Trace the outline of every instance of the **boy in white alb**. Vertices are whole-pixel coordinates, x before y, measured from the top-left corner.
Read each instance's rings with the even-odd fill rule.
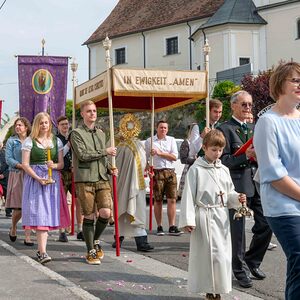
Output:
[[[179,223],[179,228],[183,228],[187,231],[191,233],[188,278],[188,290],[192,292],[201,293],[206,293],[206,299],[221,299],[221,294],[230,292],[232,288],[231,243],[229,216],[228,208],[238,208],[242,202],[246,202],[246,195],[235,192],[228,168],[223,165],[219,159],[221,155],[226,142],[222,132],[215,130],[211,130],[205,137],[203,141],[203,148],[205,155],[197,159],[188,171],[181,201],[181,209]]]

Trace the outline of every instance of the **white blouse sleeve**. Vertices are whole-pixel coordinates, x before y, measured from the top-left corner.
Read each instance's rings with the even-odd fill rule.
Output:
[[[265,117],[261,117],[256,125],[255,129],[254,138],[254,146],[258,162],[260,179],[260,183],[269,183],[283,178],[288,175],[287,170],[283,163],[278,142],[278,135],[275,123],[275,121],[270,118]]]
[[[62,142],[58,137],[57,140],[58,152],[62,151],[64,147],[64,146]]]
[[[31,137],[27,137],[22,144],[21,150],[31,151],[33,145]]]
[[[197,154],[200,150],[202,146],[203,140],[200,135],[199,128],[198,124],[194,125],[191,132],[190,141],[190,150],[193,155]]]

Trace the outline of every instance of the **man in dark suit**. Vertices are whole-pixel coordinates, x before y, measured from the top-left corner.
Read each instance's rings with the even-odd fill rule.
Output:
[[[257,170],[257,163],[251,158],[255,158],[255,151],[252,144],[243,154],[236,156],[232,155],[253,135],[254,128],[253,124],[247,124],[246,120],[252,108],[252,98],[250,94],[245,91],[239,91],[232,95],[231,100],[232,118],[218,127],[223,133],[226,139],[226,143],[221,160],[229,169],[236,191],[247,195],[247,203],[254,213],[254,225],[252,229],[253,235],[250,245],[249,250],[245,252],[245,217],[235,220],[233,218],[235,211],[230,209],[231,234],[232,240],[232,270],[241,287],[248,288],[252,286],[252,281],[249,276],[249,270],[255,279],[263,280],[266,276],[259,268],[269,244],[272,236],[272,232],[263,214],[261,202],[253,181],[254,172]]]

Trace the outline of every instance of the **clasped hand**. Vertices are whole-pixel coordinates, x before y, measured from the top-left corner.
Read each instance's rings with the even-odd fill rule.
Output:
[[[249,159],[250,158],[254,158],[252,159],[256,160],[256,154],[253,146],[252,144],[246,149],[245,153],[247,158]]]
[[[150,152],[152,156],[158,155],[159,157],[162,153],[162,151],[156,148],[151,149],[151,152]]]
[[[118,175],[118,169],[117,168],[113,168],[110,170],[110,174],[117,177]]]
[[[46,163],[48,168],[55,169],[57,166],[58,165],[51,160],[48,160],[50,161],[46,161],[48,162]]]
[[[107,154],[112,156],[116,156],[117,150],[117,148],[115,147],[110,147],[106,148],[106,150]]]
[[[246,203],[247,199],[246,195],[242,193],[240,193],[238,197],[239,202],[242,203]]]

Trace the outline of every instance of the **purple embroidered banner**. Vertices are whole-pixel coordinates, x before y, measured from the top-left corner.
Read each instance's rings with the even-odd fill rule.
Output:
[[[67,87],[68,57],[46,56],[18,56],[19,95],[19,106],[20,116],[26,117],[31,123],[38,112],[48,112],[51,117],[52,121],[56,126],[56,121],[58,117],[65,114]]]

